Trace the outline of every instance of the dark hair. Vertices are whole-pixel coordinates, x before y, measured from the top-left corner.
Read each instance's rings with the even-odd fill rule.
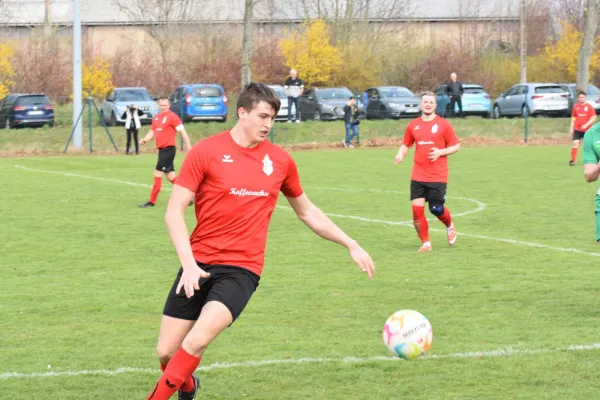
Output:
[[[169,98],[166,96],[160,96],[159,98],[158,96],[157,102],[162,100],[166,100],[170,102]]]
[[[260,102],[265,102],[274,109],[276,115],[279,111],[281,105],[280,98],[274,90],[263,84],[253,82],[243,88],[238,97],[237,102],[237,109],[243,107],[247,112],[251,112]]]
[[[354,96],[350,96],[349,99],[350,100],[354,99],[355,97]]]
[[[578,90],[577,92],[577,96],[578,96],[582,95],[587,96],[586,92],[582,90]]]

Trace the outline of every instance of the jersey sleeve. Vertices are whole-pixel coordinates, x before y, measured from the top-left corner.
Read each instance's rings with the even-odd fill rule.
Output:
[[[182,122],[180,118],[177,114],[173,113],[170,116],[170,121],[169,121],[172,127],[176,129],[181,125],[182,125]]]
[[[406,128],[402,144],[408,147],[411,147],[414,142],[414,137],[412,131],[412,127],[410,123]]]
[[[596,152],[594,149],[594,136],[589,132],[584,136],[583,143],[583,164],[596,164],[600,161]]]
[[[281,187],[281,191],[286,197],[295,198],[300,197],[304,193],[301,185],[296,163],[292,157],[288,155],[287,172]]]
[[[183,187],[195,193],[208,174],[208,158],[205,151],[204,144],[201,142],[193,146],[183,161],[179,174],[176,178],[175,184]]]
[[[447,121],[445,122],[444,135],[445,139],[448,147],[454,146],[458,144],[458,139],[455,133],[455,131],[451,124]]]

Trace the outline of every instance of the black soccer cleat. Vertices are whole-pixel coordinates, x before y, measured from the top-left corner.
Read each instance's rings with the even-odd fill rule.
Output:
[[[145,208],[154,207],[155,205],[155,204],[149,201],[144,204],[139,205],[140,208]]]
[[[190,392],[184,392],[180,390],[178,392],[178,400],[192,400],[196,399],[197,392],[200,387],[200,383],[199,379],[196,375],[192,374],[192,377],[194,381],[194,389]]]
[[[570,166],[574,166],[575,164],[576,163],[572,160],[570,160],[569,163]]]

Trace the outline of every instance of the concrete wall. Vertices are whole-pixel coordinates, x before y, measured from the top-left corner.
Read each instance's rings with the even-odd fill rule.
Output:
[[[515,45],[518,40],[518,21],[493,22],[489,21],[451,22],[400,23],[388,24],[384,27],[377,24],[372,24],[373,29],[383,32],[386,38],[396,38],[399,50],[408,41],[412,44],[438,46],[459,46],[466,49],[480,48],[492,41],[502,41]],[[120,50],[126,50],[159,52],[156,42],[143,27],[127,25],[99,25],[82,27],[83,45],[106,57],[110,57]],[[241,46],[242,36],[242,24],[204,24],[181,27],[183,33],[174,35],[173,42],[180,42],[183,46],[196,44],[198,40],[208,40],[215,37],[230,38],[233,47]],[[13,40],[25,44],[30,36],[31,28],[25,27],[1,27],[0,32],[0,40]],[[285,29],[293,28],[293,24],[268,24],[255,26],[255,38],[274,35],[283,35]],[[59,36],[67,40],[71,35],[71,27],[64,27],[57,30]]]

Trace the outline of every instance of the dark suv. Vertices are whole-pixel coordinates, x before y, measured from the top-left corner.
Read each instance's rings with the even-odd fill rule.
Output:
[[[54,126],[54,110],[48,97],[43,94],[10,94],[0,101],[0,128],[9,129],[19,127],[40,127],[44,125]]]

